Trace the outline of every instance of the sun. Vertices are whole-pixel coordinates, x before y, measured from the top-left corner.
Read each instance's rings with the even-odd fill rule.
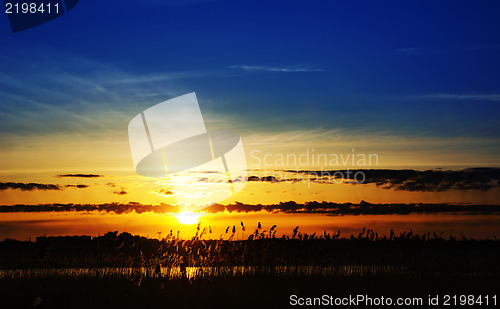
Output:
[[[198,218],[202,215],[200,214],[194,213],[192,212],[186,211],[178,214],[176,217],[179,222],[179,223],[187,225],[197,224],[198,222]]]

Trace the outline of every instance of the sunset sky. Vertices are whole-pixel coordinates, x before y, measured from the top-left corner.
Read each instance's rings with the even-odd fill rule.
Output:
[[[127,125],[134,116],[151,106],[180,95],[195,92],[208,130],[231,129],[240,133],[244,147],[250,176],[255,176],[240,193],[220,203],[273,204],[286,201],[302,203],[310,201],[393,203],[470,203],[499,204],[500,132],[500,26],[498,1],[337,1],[268,1],[146,0],[134,2],[81,0],[71,12],[50,22],[22,32],[12,33],[6,14],[0,14],[0,205],[70,203],[80,204],[136,202],[146,204],[174,203],[166,180],[136,175],[130,152]],[[411,173],[397,176],[385,174],[364,184],[300,181],[265,181],[255,178],[273,175],[279,180],[294,178],[299,173],[284,175],[286,171],[342,170],[346,169],[408,169]],[[0,232],[13,237],[19,234],[11,222],[28,214],[0,213]],[[36,225],[53,214],[42,214],[23,218],[23,228],[30,228],[30,219]],[[377,156],[371,164],[361,164],[347,156]],[[337,161],[311,162],[313,154],[346,159]],[[281,161],[286,155],[309,158],[298,163]],[[459,171],[443,180],[439,171]],[[414,171],[434,170],[429,179]],[[395,177],[388,184],[380,185],[382,177]],[[321,231],[327,223],[310,223]],[[414,186],[396,186],[398,180]],[[76,221],[81,215],[64,214]],[[70,232],[66,226],[53,233]],[[486,170],[462,170],[480,167],[490,168]],[[265,220],[265,214],[257,218],[252,221]],[[147,233],[155,234],[156,226]]]

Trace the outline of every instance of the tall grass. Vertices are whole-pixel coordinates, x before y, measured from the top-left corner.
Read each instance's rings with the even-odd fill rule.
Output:
[[[269,230],[263,228],[259,222],[255,230],[244,240],[238,240],[236,226],[229,226],[224,234],[217,238],[212,238],[211,228],[198,226],[195,236],[187,240],[181,239],[171,231],[161,240],[144,238],[127,233],[109,232],[105,236],[91,238],[64,238],[38,237],[36,243],[7,240],[0,242],[0,269],[40,269],[75,268],[118,268],[147,269],[150,274],[170,272],[178,268],[184,273],[188,267],[196,267],[200,269],[212,269],[218,273],[225,273],[224,267],[244,266],[272,270],[274,274],[281,268],[293,269],[303,266],[337,267],[346,265],[401,266],[413,271],[465,272],[498,271],[497,261],[500,256],[500,243],[495,240],[456,239],[452,236],[446,239],[435,233],[417,234],[407,230],[396,235],[392,229],[390,235],[380,235],[375,231],[365,228],[360,233],[343,236],[340,231],[332,234],[325,231],[319,235],[302,233],[299,226],[293,229],[291,236],[276,237],[277,226],[273,225]],[[241,222],[241,236],[245,231],[245,224]]]
[[[391,296],[415,296],[442,293],[496,293],[500,272],[500,243],[496,240],[483,240],[443,238],[441,234],[429,233],[421,235],[408,231],[397,234],[393,231],[387,236],[366,228],[356,235],[342,235],[340,231],[336,233],[307,234],[301,232],[298,225],[289,236],[276,238],[277,225],[267,229],[259,223],[245,240],[241,240],[247,227],[241,222],[241,237],[238,237],[236,225],[230,226],[218,237],[212,237],[211,228],[198,225],[195,237],[185,240],[171,230],[163,239],[150,239],[125,233],[110,232],[101,237],[87,238],[58,238],[42,237],[33,242],[6,240],[0,243],[0,290],[3,294],[1,308],[17,308],[37,306],[52,308],[181,308],[237,307],[244,308],[267,307],[287,307],[287,299],[291,293],[317,296],[326,293],[338,296],[362,293]]]

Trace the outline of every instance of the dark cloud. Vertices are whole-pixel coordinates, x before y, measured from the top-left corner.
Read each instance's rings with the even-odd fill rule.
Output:
[[[165,204],[155,205],[147,205],[134,202],[131,202],[127,204],[114,203],[104,204],[52,204],[28,205],[0,206],[0,213],[31,212],[84,212],[99,211],[103,212],[121,214],[135,212],[140,214],[145,212],[164,213],[176,213],[180,211],[177,206]]]
[[[365,183],[374,183],[381,188],[407,191],[438,192],[453,190],[475,190],[486,191],[492,188],[499,186],[500,180],[500,169],[496,168],[471,168],[457,171],[441,170],[429,170],[425,171],[405,170],[368,170],[365,172],[366,178]]]
[[[62,174],[55,176],[61,178],[65,177],[76,178],[95,178],[104,177],[104,175],[94,174],[83,174],[77,173],[79,174]]]
[[[70,188],[88,188],[89,186],[90,185],[79,184],[77,185],[65,185],[65,187]]]
[[[204,209],[204,211],[212,213],[222,212],[226,210],[230,212],[256,212],[260,211],[292,213],[320,213],[328,215],[364,215],[371,214],[375,215],[382,214],[398,214],[402,215],[409,214],[456,213],[467,214],[496,214],[500,215],[500,205],[468,205],[446,204],[373,204],[363,201],[358,204],[348,203],[310,202],[302,204],[298,204],[292,201],[269,205],[251,205],[238,203],[227,205],[221,205],[217,204]]]
[[[438,213],[467,214],[483,214],[500,215],[500,205],[474,205],[452,204],[424,204],[420,203],[410,204],[374,204],[363,201],[358,204],[350,203],[308,202],[303,204],[299,204],[293,201],[276,204],[266,205],[253,205],[236,202],[235,204],[224,205],[216,204],[203,209],[204,212],[215,213],[227,211],[232,212],[245,212],[243,213],[264,211],[272,213],[278,212],[289,213],[318,213],[328,215],[364,215],[368,214],[377,215],[396,214],[400,215],[413,214],[434,214]],[[164,213],[176,213],[180,211],[177,206],[165,204],[155,205],[148,205],[135,202],[131,202],[127,204],[114,203],[104,204],[53,204],[31,205],[0,206],[0,213],[29,212],[86,212],[97,211],[120,214],[135,212],[140,214],[145,212]]]
[[[13,190],[18,189],[24,191],[29,191],[40,190],[44,191],[49,190],[61,190],[65,188],[77,188],[81,189],[90,187],[87,185],[79,184],[75,185],[71,184],[67,185],[52,184],[30,183],[22,183],[6,182],[2,182],[0,185],[0,191],[11,189]]]
[[[274,176],[256,176],[252,175],[254,176],[249,176],[246,181],[253,182],[269,182],[273,183],[288,182],[293,182],[293,183],[307,180],[307,178],[282,178]],[[308,179],[311,180],[317,183],[319,179],[315,177],[311,178]],[[293,171],[293,173],[306,173],[301,171],[299,171],[301,172]],[[283,171],[286,173],[291,173],[288,171]],[[240,181],[242,180],[238,180],[236,181]],[[234,179],[233,182],[235,181]]]
[[[119,191],[115,191],[112,193],[119,195],[125,195],[129,193],[125,191],[124,188],[120,188],[122,189]]]
[[[156,192],[159,194],[167,196],[175,194],[174,193],[173,191],[166,189],[161,189]]]
[[[485,191],[500,186],[500,168],[469,168],[460,170],[431,170],[421,171],[409,169],[398,170],[388,169],[335,170],[324,171],[312,170],[295,171],[291,170],[276,171],[274,176],[249,176],[248,181],[259,182],[257,181],[278,183],[281,182],[288,182],[311,181],[311,182],[328,184],[341,183],[337,180],[344,179],[347,183],[354,184],[375,184],[384,189],[391,189],[397,191],[443,192],[442,191],[458,190],[462,191],[471,190],[476,190]],[[292,178],[287,177],[282,179],[275,175],[281,173],[284,175],[297,175],[302,177]]]
[[[0,185],[0,191],[6,190],[9,189],[18,189],[24,191],[45,190],[61,190],[61,189],[59,185],[52,184],[30,183],[23,183],[5,182],[1,182]]]
[[[281,180],[279,180],[274,176],[265,176],[261,177],[257,176],[249,176],[248,179],[248,181],[254,181],[271,182],[278,182]]]

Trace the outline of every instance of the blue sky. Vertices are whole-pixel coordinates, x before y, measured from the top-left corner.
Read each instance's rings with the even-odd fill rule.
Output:
[[[475,147],[489,159],[480,162],[492,162],[500,153],[500,56],[500,3],[496,1],[217,1],[176,0],[110,1],[82,0],[71,12],[46,24],[12,35],[5,13],[0,16],[0,135],[1,143],[14,143],[11,138],[36,134],[101,130],[115,130],[123,135],[129,119],[145,108],[174,96],[196,91],[202,108],[216,123],[218,118],[231,119],[240,129],[279,132],[294,130],[340,131],[359,136],[396,136],[401,139],[463,139],[464,143],[448,151],[453,152]]]

